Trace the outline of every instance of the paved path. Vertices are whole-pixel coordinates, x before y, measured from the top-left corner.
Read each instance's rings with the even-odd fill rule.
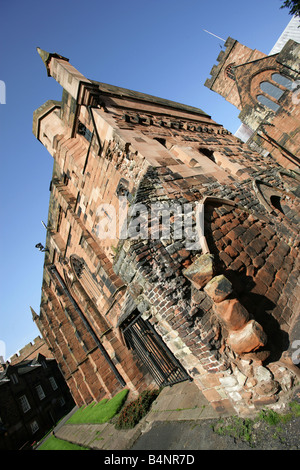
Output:
[[[170,387],[165,387],[152,405],[151,410],[133,430],[116,430],[112,423],[74,425],[66,422],[70,414],[55,428],[55,435],[60,438],[94,450],[119,451],[129,451],[126,455],[130,455],[130,451],[144,451],[143,455],[147,456],[147,451],[153,452],[163,450],[175,451],[204,450],[248,450],[252,449],[241,439],[234,439],[227,435],[219,435],[213,431],[212,427],[220,417],[235,415],[233,411],[226,414],[216,411],[206,399],[193,382],[185,382]],[[255,428],[255,448],[265,450],[286,450],[299,449],[300,435],[300,416],[280,425],[281,431],[276,427],[265,427],[263,421],[260,426]],[[300,388],[294,392],[292,399],[300,404]],[[279,437],[275,439],[275,430]]]
[[[196,386],[193,382],[186,381],[173,386],[164,388],[152,406],[151,410],[147,415],[135,428],[128,430],[116,430],[113,424],[109,423],[99,424],[64,424],[55,430],[55,436],[73,443],[95,450],[123,450],[133,448],[134,443],[146,433],[148,433],[156,423],[167,422],[175,422],[207,420],[218,418],[222,415],[215,410]]]

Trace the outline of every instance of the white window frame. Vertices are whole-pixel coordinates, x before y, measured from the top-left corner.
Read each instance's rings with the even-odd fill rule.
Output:
[[[39,426],[36,420],[34,420],[34,421],[30,423],[31,430],[32,434],[34,434],[39,430]]]
[[[45,397],[46,396],[43,389],[41,385],[40,384],[35,387],[37,393],[40,400],[43,400]]]
[[[59,400],[58,398],[61,407],[63,407],[66,403],[66,402],[63,396],[61,396],[60,398],[59,396]]]
[[[53,390],[57,390],[58,388],[58,386],[54,377],[50,376],[52,377],[49,377],[49,379],[51,386]]]
[[[31,407],[27,398],[26,395],[23,395],[19,398],[21,406],[24,413],[28,412],[31,408]]]

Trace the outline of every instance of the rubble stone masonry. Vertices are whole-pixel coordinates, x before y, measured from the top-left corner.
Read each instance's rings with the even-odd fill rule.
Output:
[[[293,344],[299,330],[299,172],[281,166],[270,154],[265,157],[249,148],[200,109],[86,79],[64,57],[39,50],[48,72],[63,86],[62,102],[49,101],[34,112],[33,133],[53,156],[54,163],[50,197],[41,306],[40,314],[35,319],[40,331],[61,368],[75,400],[78,405],[111,396],[124,386],[135,394],[148,387],[170,384],[177,380],[192,379],[215,408],[221,411],[232,407],[241,414],[267,403],[275,403],[296,384],[299,376],[297,364],[293,360]]]

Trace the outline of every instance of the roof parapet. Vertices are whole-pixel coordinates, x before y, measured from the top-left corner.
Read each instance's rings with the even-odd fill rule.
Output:
[[[225,45],[226,49],[221,51],[218,56],[217,58],[218,64],[213,66],[210,72],[211,78],[209,78],[205,81],[204,86],[209,87],[207,88],[212,89],[214,83],[222,68],[230,53],[237,41],[237,40],[234,39],[230,37],[228,37],[224,45]]]

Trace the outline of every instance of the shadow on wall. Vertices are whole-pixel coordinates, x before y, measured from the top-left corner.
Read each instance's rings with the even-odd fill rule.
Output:
[[[263,295],[250,292],[256,285],[252,277],[246,275],[244,270],[237,272],[229,270],[224,270],[224,275],[232,282],[240,302],[247,309],[249,313],[263,328],[269,340],[263,350],[270,351],[270,355],[266,362],[271,362],[279,360],[283,352],[289,348],[289,335],[281,329],[278,321],[274,317],[272,313],[276,306],[276,304]]]
[[[283,352],[289,348],[289,335],[280,328],[280,324],[273,315],[276,304],[264,295],[253,291],[257,289],[259,280],[254,278],[258,269],[254,269],[252,265],[253,260],[245,252],[246,243],[237,237],[234,241],[226,236],[226,229],[222,235],[222,225],[233,224],[230,226],[239,227],[233,222],[239,218],[232,216],[234,209],[228,205],[227,218],[216,213],[216,206],[207,205],[205,216],[205,235],[210,252],[214,255],[217,273],[222,274],[231,282],[234,289],[234,294],[240,302],[248,311],[251,317],[257,321],[263,328],[268,338],[268,343],[259,351],[265,351],[264,357],[267,363],[279,360]],[[243,219],[245,220],[248,216],[244,217],[243,212],[239,221],[239,226],[243,226]],[[219,208],[224,208],[225,206],[218,205]]]

